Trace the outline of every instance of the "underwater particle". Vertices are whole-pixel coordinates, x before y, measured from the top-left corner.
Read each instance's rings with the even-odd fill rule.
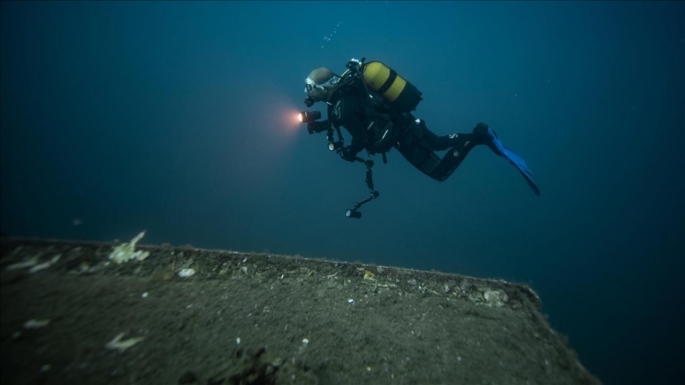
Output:
[[[185,278],[193,276],[195,274],[195,270],[191,268],[184,268],[186,269],[181,269],[178,274],[179,277]]]
[[[236,339],[236,343],[238,346],[241,342],[241,341],[240,337],[237,337]]]
[[[111,341],[104,346],[109,349],[116,350],[122,352],[127,349],[133,346],[144,339],[144,337],[138,337],[132,338],[125,340],[121,341],[125,333],[120,333]]]
[[[51,365],[47,364],[42,366],[41,365],[40,372],[46,372],[50,370],[51,369]]]
[[[354,299],[348,299],[348,303],[350,304],[354,304]]]
[[[148,297],[148,293],[146,292],[144,292],[141,296],[142,298],[146,298]]]
[[[366,269],[363,278],[363,279],[368,280],[374,279],[374,275],[375,276],[371,271],[367,270]]]
[[[39,271],[42,270],[47,269],[57,262],[60,258],[62,254],[58,254],[55,256],[49,261],[33,266],[29,271],[30,273],[34,273]]]
[[[304,346],[308,345],[309,341],[307,338],[304,338],[302,341],[303,345],[306,345]]]
[[[8,266],[7,266],[6,270],[13,270],[25,268],[30,267],[32,267],[38,264],[38,258],[36,257],[32,257],[28,259],[26,259],[22,262],[15,263]]]
[[[81,218],[73,218],[72,221],[72,225],[74,226],[78,226],[82,224],[83,222]]]
[[[47,326],[50,322],[50,320],[42,320],[33,319],[26,321],[23,326],[24,329],[32,329],[41,328]]]

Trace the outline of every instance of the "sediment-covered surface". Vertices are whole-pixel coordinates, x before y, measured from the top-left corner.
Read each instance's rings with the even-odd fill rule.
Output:
[[[136,246],[135,250],[149,252],[147,258],[116,264],[108,258],[118,244],[11,238],[1,240],[0,376],[3,384],[439,384],[599,384],[584,368],[563,338],[549,327],[536,294],[525,285],[433,272],[269,254],[164,246]]]

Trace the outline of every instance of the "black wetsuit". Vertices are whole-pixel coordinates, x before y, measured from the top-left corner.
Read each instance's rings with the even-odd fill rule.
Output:
[[[411,113],[397,113],[381,103],[374,103],[363,93],[354,88],[346,88],[333,93],[328,102],[328,120],[316,122],[320,132],[331,123],[335,128],[343,127],[349,132],[352,138],[350,145],[342,149],[340,153],[344,160],[354,161],[356,154],[364,149],[373,154],[386,152],[395,147],[412,165],[439,182],[448,178],[475,145],[483,143],[471,133],[463,133],[439,136],[430,131],[423,120],[416,119]],[[450,149],[441,160],[433,151],[441,151]]]

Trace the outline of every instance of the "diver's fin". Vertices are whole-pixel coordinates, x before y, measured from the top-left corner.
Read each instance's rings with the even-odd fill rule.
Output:
[[[532,178],[533,174],[522,158],[509,149],[505,147],[499,139],[495,131],[487,127],[487,134],[491,139],[486,141],[485,143],[492,151],[506,159],[518,169],[525,179],[536,195],[540,196],[540,191]]]

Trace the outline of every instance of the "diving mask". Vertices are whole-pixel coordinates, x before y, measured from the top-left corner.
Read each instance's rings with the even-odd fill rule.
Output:
[[[325,87],[331,87],[337,84],[340,79],[341,78],[335,75],[325,82],[318,84],[310,77],[305,78],[305,93],[310,93],[313,89],[325,90]]]

